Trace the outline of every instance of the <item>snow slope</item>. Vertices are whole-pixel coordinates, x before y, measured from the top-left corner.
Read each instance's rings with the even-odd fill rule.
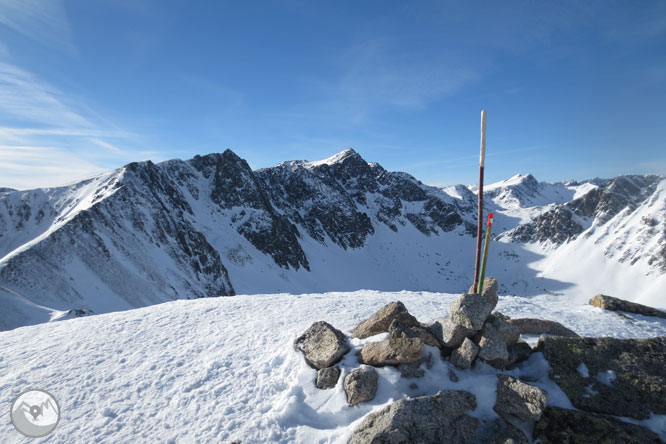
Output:
[[[0,333],[0,404],[8,406],[22,390],[32,387],[46,389],[57,398],[63,415],[55,432],[40,442],[49,443],[145,443],[221,443],[239,440],[243,443],[344,443],[363,416],[405,396],[434,393],[439,389],[465,389],[476,394],[480,406],[472,413],[479,417],[493,417],[495,371],[483,366],[469,371],[455,370],[461,382],[449,383],[447,362],[438,359],[428,377],[416,380],[400,380],[398,371],[390,367],[379,369],[379,390],[375,401],[349,408],[340,381],[356,365],[353,351],[342,361],[342,376],[334,390],[320,391],[314,388],[315,372],[292,347],[293,340],[315,321],[326,320],[347,333],[360,321],[391,300],[401,300],[420,321],[427,322],[448,314],[448,305],[457,295],[436,293],[359,291],[350,293],[256,295],[169,302],[144,308],[22,328]],[[633,315],[631,320],[553,295],[530,297],[500,297],[498,310],[512,317],[541,317],[556,320],[585,336],[648,337],[666,334],[666,321]],[[551,404],[570,408],[569,400],[547,378],[547,367],[538,353],[528,363],[510,373],[537,377],[537,384],[549,391]],[[17,433],[7,416],[0,424],[0,443],[32,443]],[[666,422],[663,417],[655,417],[645,423],[666,439]],[[377,337],[351,343],[354,347]],[[417,390],[408,388],[413,381],[418,384]]]

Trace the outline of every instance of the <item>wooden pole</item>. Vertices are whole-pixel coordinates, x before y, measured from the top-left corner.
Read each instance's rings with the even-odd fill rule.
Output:
[[[473,287],[473,293],[477,292],[481,258],[482,235],[483,215],[483,186],[484,172],[485,156],[486,134],[486,110],[481,110],[481,134],[480,153],[479,176],[478,203],[478,216],[477,239],[476,252],[475,267]]]
[[[487,260],[492,227],[493,223],[494,217],[493,213],[489,213],[488,215],[484,246],[483,255],[481,266],[480,275],[478,281],[478,287],[477,289],[478,293],[483,293],[483,288]]]

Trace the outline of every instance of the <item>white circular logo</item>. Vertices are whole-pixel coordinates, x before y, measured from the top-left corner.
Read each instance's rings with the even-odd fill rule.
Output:
[[[23,392],[13,401],[11,408],[11,419],[14,426],[20,433],[28,437],[35,438],[44,437],[53,431],[56,427],[60,418],[60,408],[55,398],[49,393],[43,390],[37,389],[31,389]]]

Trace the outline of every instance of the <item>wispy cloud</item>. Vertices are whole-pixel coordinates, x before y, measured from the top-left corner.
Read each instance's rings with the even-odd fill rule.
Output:
[[[0,0],[0,23],[25,36],[47,46],[54,47],[69,54],[75,54],[76,50],[72,40],[72,36],[64,5],[63,0]]]

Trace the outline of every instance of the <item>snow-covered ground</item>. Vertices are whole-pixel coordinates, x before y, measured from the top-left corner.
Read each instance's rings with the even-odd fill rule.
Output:
[[[349,293],[256,295],[169,302],[145,308],[26,327],[0,333],[0,404],[8,409],[13,399],[26,388],[42,388],[56,396],[63,414],[55,432],[41,441],[47,443],[148,443],[228,443],[238,439],[243,443],[345,443],[363,416],[403,397],[434,393],[441,389],[467,389],[477,396],[479,406],[473,415],[493,416],[496,378],[494,370],[481,366],[469,371],[455,370],[461,381],[449,382],[449,365],[435,354],[435,365],[423,379],[401,380],[398,371],[390,367],[379,369],[379,389],[374,402],[348,407],[341,384],[343,377],[357,366],[353,351],[341,363],[343,372],[336,388],[322,392],[314,387],[315,372],[292,347],[293,340],[315,321],[325,320],[348,333],[356,324],[390,301],[401,300],[420,321],[427,322],[448,314],[448,304],[458,296],[438,293],[357,291]],[[526,298],[501,296],[498,310],[512,317],[538,317],[556,320],[584,336],[647,337],[666,335],[666,320],[637,316],[627,319],[553,294]],[[570,406],[568,399],[547,377],[547,365],[539,353],[526,364],[510,373],[536,376],[539,385],[549,391],[551,405]],[[31,443],[12,428],[8,414],[0,424],[0,443]],[[666,420],[657,416],[646,424],[666,438]],[[351,340],[356,348],[374,337],[363,341]]]

